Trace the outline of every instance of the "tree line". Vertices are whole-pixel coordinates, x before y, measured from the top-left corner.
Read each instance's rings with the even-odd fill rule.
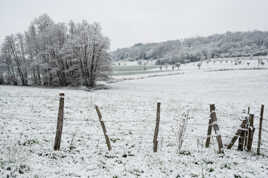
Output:
[[[83,85],[89,87],[95,87],[97,79],[106,79],[110,73],[111,67],[111,57],[108,51],[110,46],[110,40],[101,33],[101,26],[97,23],[89,23],[85,20],[79,23],[75,23],[71,20],[68,24],[62,23],[55,23],[47,14],[43,14],[32,21],[27,31],[23,33],[13,34],[6,36],[1,46],[0,61],[0,84],[21,85],[54,86],[78,86]]]
[[[267,55],[268,51],[268,32],[258,31],[251,31],[247,32],[227,32],[223,34],[217,34],[206,37],[200,37],[190,38],[179,40],[174,40],[156,43],[149,43],[145,44],[139,43],[129,48],[118,49],[112,52],[112,56],[114,60],[157,60],[157,64],[166,63],[181,63],[198,61],[212,58],[227,57],[261,56]]]

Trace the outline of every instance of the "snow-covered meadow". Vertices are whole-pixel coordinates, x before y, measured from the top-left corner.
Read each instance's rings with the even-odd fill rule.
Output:
[[[0,177],[14,176],[21,177],[173,177],[256,177],[262,178],[267,177],[268,173],[268,75],[267,64],[255,71],[256,66],[244,64],[236,66],[230,63],[220,63],[204,64],[199,71],[195,64],[188,64],[182,67],[181,71],[168,72],[153,76],[145,75],[141,77],[108,84],[110,89],[104,90],[87,91],[82,89],[64,88],[56,88],[52,89],[29,87],[0,86]],[[217,154],[217,142],[213,136],[210,148],[204,148],[209,116],[209,107],[212,103],[216,105],[216,112],[221,133],[224,144],[228,144],[241,122],[242,111],[250,107],[251,113],[255,114],[255,132],[253,148],[253,152],[237,151],[237,142],[231,150],[224,149],[224,154]],[[59,99],[58,95],[62,90],[65,94],[64,122],[61,151],[53,151]],[[261,104],[265,104],[263,142],[261,151],[264,155],[256,156],[256,146],[258,122]],[[188,121],[183,144],[181,151],[177,151],[176,135],[183,113],[189,113],[190,117]],[[155,123],[157,102],[161,102],[161,114],[159,136],[159,149],[157,153],[153,153],[153,138]],[[112,145],[112,151],[108,152],[103,135],[94,106],[95,104],[99,105]]]

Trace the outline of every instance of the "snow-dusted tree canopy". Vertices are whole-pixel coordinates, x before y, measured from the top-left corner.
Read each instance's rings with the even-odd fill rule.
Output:
[[[94,87],[97,79],[107,78],[110,70],[111,58],[108,52],[110,42],[108,38],[102,35],[100,25],[96,23],[91,24],[86,21],[82,21],[81,23],[75,23],[71,20],[69,24],[61,23],[55,23],[48,15],[44,14],[32,21],[27,31],[19,34],[6,36],[5,40],[1,46],[0,67],[0,84],[3,83],[17,85],[31,85],[54,86],[75,86],[84,85],[88,87]]]
[[[112,56],[114,60],[120,60],[124,59],[133,60],[137,60],[142,59],[146,60],[159,59],[159,61],[162,61],[170,63],[175,63],[179,62],[182,63],[190,61],[198,61],[204,59],[214,58],[219,57],[233,57],[252,56],[268,55],[268,32],[258,31],[253,31],[251,32],[228,32],[224,34],[210,35],[212,36],[204,37],[189,38],[182,40],[176,40],[157,43],[153,43],[143,44],[139,43],[129,48],[123,48],[112,52]]]

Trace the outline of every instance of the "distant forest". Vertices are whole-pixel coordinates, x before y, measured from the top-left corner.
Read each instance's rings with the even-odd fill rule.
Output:
[[[268,32],[260,31],[251,31],[249,32],[227,32],[223,34],[217,34],[206,37],[201,37],[189,38],[182,40],[174,40],[156,43],[149,43],[145,44],[139,43],[132,46],[133,47],[118,49],[111,53],[114,60],[157,60],[157,64],[166,63],[183,63],[204,60],[212,58],[225,57],[235,57],[258,56],[263,56],[267,55],[268,51]]]

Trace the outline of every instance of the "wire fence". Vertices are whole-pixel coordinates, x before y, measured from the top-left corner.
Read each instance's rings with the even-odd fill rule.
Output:
[[[17,96],[8,95],[4,97],[0,97],[0,144],[7,144],[11,139],[18,140],[26,136],[27,140],[33,137],[48,137],[51,145],[53,143],[56,132],[58,111],[58,96],[48,96],[44,95],[32,96],[19,96],[20,102],[16,101]],[[241,136],[235,134],[237,129],[241,129],[240,126],[241,118],[245,117],[245,114],[228,113],[228,111],[221,112],[218,108],[216,112],[218,119],[216,123],[212,123],[211,126],[217,124],[220,129],[217,134],[207,135],[208,123],[210,118],[208,109],[205,111],[201,109],[193,111],[189,106],[183,106],[177,107],[170,103],[166,103],[161,106],[161,113],[159,139],[162,147],[167,147],[172,143],[176,149],[177,139],[178,126],[182,119],[182,113],[187,112],[193,114],[187,122],[187,128],[184,134],[184,149],[196,149],[196,143],[201,141],[201,146],[208,137],[212,138],[212,145],[216,146],[215,138],[220,134],[225,145],[229,144],[230,140],[235,136]],[[151,147],[153,143],[154,133],[156,121],[156,105],[148,102],[137,102],[130,100],[127,102],[106,100],[108,101],[100,106],[100,110],[103,116],[103,120],[107,128],[107,132],[112,142],[113,147],[127,143],[144,144],[144,146]],[[73,138],[93,143],[97,141],[105,144],[99,120],[94,107],[94,99],[90,96],[88,102],[78,106],[71,103],[72,97],[65,97],[66,103],[64,108],[63,135],[69,141]],[[268,121],[263,119],[261,150],[268,154]],[[252,147],[255,151],[257,148],[257,131],[259,128],[259,113],[255,113],[255,135]],[[194,116],[195,111],[198,113]],[[240,114],[240,118],[236,117]]]

